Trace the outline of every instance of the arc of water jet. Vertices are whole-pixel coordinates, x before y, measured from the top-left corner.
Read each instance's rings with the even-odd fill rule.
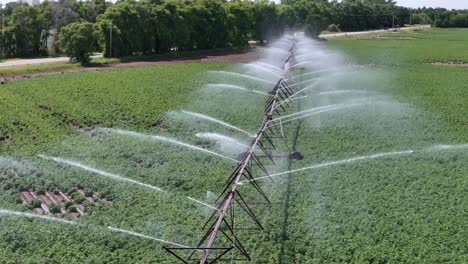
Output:
[[[315,58],[310,58],[312,59],[305,60],[297,63],[291,66],[294,67],[295,67],[306,64],[311,64],[318,59]],[[316,63],[317,64],[313,64],[316,66],[320,66],[320,65]]]
[[[425,150],[433,151],[444,150],[461,149],[463,149],[468,148],[468,144],[451,145],[439,144],[440,145],[436,145],[426,148]]]
[[[288,102],[292,102],[290,101],[296,100],[307,97],[308,96],[303,96],[294,98],[289,97],[281,102],[273,108],[276,109],[280,107],[284,104]]]
[[[237,145],[241,146],[245,148],[249,148],[250,147],[246,145],[241,143],[235,139],[221,134],[215,133],[197,133],[196,136],[200,138],[212,139],[217,140],[223,140],[231,142]]]
[[[130,136],[140,138],[144,138],[156,140],[163,142],[170,143],[176,145],[182,146],[190,149],[197,150],[203,152],[222,158],[232,161],[236,163],[239,163],[239,161],[209,150],[205,149],[186,143],[172,139],[160,136],[153,135],[149,135],[132,131],[128,131],[124,130],[107,128],[99,128],[99,130],[105,131],[109,131],[109,132],[121,135]]]
[[[282,105],[286,103],[291,101],[300,99],[308,97],[307,95],[298,97],[294,97],[299,93],[302,92],[305,88],[301,90],[288,97],[288,98],[284,100],[276,106],[275,105],[275,109],[279,108]],[[311,88],[313,86],[309,86],[308,88],[307,86],[307,89]]]
[[[320,110],[315,112],[305,114],[298,117],[293,118],[285,120],[279,120],[283,123],[282,124],[290,122],[295,120],[304,118],[309,116],[316,115],[321,113],[328,112],[345,108],[344,106],[342,107],[327,108],[329,109]]]
[[[305,61],[296,63],[296,64],[290,66],[295,67],[306,64],[310,64],[313,60],[307,60]]]
[[[316,86],[317,84],[318,86],[319,80],[318,80],[313,84],[309,85],[305,87],[288,97],[288,99],[292,99],[293,98],[297,95],[304,91],[312,88]]]
[[[54,217],[47,216],[43,215],[39,215],[30,213],[14,211],[5,209],[0,209],[0,215],[11,215],[20,217],[33,218],[41,219],[51,221],[59,222],[69,224],[76,224],[75,222],[67,220]]]
[[[319,81],[325,78],[319,77],[315,77],[317,78],[312,78],[301,82],[295,83],[289,86],[289,87],[293,87],[307,83],[309,83],[315,81]]]
[[[118,228],[113,228],[115,227],[108,226],[108,230],[109,229],[113,231],[124,233],[130,235],[136,236],[142,238],[144,238],[156,241],[163,243],[172,245],[177,247],[190,248],[187,246],[172,242],[157,238],[142,234],[131,231]]]
[[[298,75],[295,75],[294,78],[297,78],[310,75],[324,72],[327,72],[341,68],[342,67],[331,67],[329,68],[318,70],[313,71],[306,73]]]
[[[208,84],[207,87],[212,88],[219,88],[234,89],[238,90],[247,91],[263,95],[268,96],[270,95],[267,93],[252,89],[247,89],[247,88],[235,85],[225,84]]]
[[[334,90],[336,91],[331,91],[323,92],[319,93],[319,95],[336,94],[344,93],[348,93],[359,92],[365,93],[368,91],[360,90]]]
[[[242,129],[215,118],[199,113],[189,111],[181,110],[182,113],[196,117],[214,122],[230,128],[241,132],[247,134],[250,138],[252,135],[252,134]]]
[[[321,59],[319,58],[322,57],[326,56],[322,53],[316,53],[310,54],[310,53],[308,54],[297,54],[295,57],[297,61],[309,61]]]
[[[43,155],[37,155],[41,158],[48,160],[51,160],[60,163],[75,167],[80,168],[89,172],[114,179],[114,180],[123,181],[135,184],[148,188],[159,191],[164,192],[161,188],[134,180],[121,176],[104,171],[94,168],[91,167],[78,162],[64,159],[56,157],[52,157]]]
[[[215,207],[203,202],[189,196],[187,196],[188,199],[197,203],[201,204],[214,210],[219,211],[219,209]]]
[[[260,69],[262,71],[273,74],[274,75],[279,78],[283,77],[282,76],[282,73],[280,73],[274,72],[263,66],[255,64],[246,64],[245,67],[253,68],[258,69]]]
[[[400,151],[381,153],[365,156],[361,156],[348,159],[329,162],[319,164],[311,166],[293,170],[273,174],[261,177],[256,178],[242,182],[243,184],[268,178],[271,178],[287,174],[308,170],[318,169],[320,168],[343,164],[350,163],[358,161],[367,160],[371,160],[385,157],[389,156],[404,155],[408,155],[414,153],[414,150],[403,150],[405,151]]]
[[[275,85],[276,83],[268,81],[268,80],[263,79],[255,77],[250,75],[237,73],[233,72],[223,71],[211,71],[214,73],[219,73],[227,75],[235,76],[240,77],[257,81],[260,81],[271,85]]]
[[[319,110],[330,108],[343,105],[344,104],[331,104],[333,105],[328,105],[316,107],[300,111],[287,115],[283,116],[273,119],[273,121],[276,121],[286,119],[294,116],[303,114],[316,111]]]
[[[296,100],[297,100],[309,97],[308,95],[303,95],[305,96],[302,96],[294,98],[289,98],[291,101]]]
[[[296,55],[295,54],[296,59],[306,57],[311,57],[314,56],[309,53],[305,54],[300,54],[300,53]]]
[[[279,67],[269,63],[261,61],[257,61],[256,63],[263,65],[266,67],[270,67],[270,68],[278,70],[279,72],[283,72],[283,69]]]
[[[358,106],[364,104],[347,104],[349,105],[345,105],[328,108],[310,113],[307,113],[303,115],[293,118],[288,119],[283,121],[284,120],[281,120],[283,124],[289,122],[299,119],[301,119],[310,116],[326,112],[335,111],[333,110],[338,110],[350,107]]]
[[[275,47],[270,47],[265,49],[270,50],[275,50],[279,51],[279,52],[284,54],[285,55],[289,55],[289,52],[281,48]]]

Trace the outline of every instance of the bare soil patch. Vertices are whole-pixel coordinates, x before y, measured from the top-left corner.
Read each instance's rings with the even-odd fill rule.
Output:
[[[26,191],[20,192],[20,198],[23,203],[35,208],[31,208],[35,213],[42,214],[53,214],[60,217],[66,217],[72,219],[77,219],[86,214],[85,205],[93,205],[97,203],[101,203],[109,205],[112,204],[105,199],[100,198],[98,192],[88,196],[83,190],[77,190],[78,193],[82,201],[78,201],[72,197],[72,195],[62,192],[55,193],[53,192],[45,192],[41,194],[31,191]],[[55,212],[52,212],[52,206],[58,206],[59,210]]]
[[[0,134],[0,144],[9,144],[11,141],[11,136],[8,134],[6,134],[2,136]]]
[[[191,61],[194,62],[213,63],[230,64],[247,63],[258,59],[258,55],[254,52],[250,51],[248,52],[230,53],[226,53],[215,55],[207,55],[183,58],[168,59],[164,59],[156,61],[142,61],[119,63],[95,67],[86,67],[71,69],[60,71],[41,72],[41,73],[26,74],[7,76],[0,77],[0,83],[24,80],[49,75],[62,74],[72,72],[105,71],[124,68],[138,67],[159,66],[180,64]]]

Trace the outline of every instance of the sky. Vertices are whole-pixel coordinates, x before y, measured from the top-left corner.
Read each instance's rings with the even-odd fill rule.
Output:
[[[468,9],[468,0],[396,0],[398,4],[399,5],[403,6],[416,8],[419,7],[441,7],[449,9]],[[12,0],[0,0],[0,3],[4,4],[10,2],[12,2]],[[280,0],[273,0],[276,2],[280,2]]]
[[[440,7],[448,9],[468,9],[468,0],[397,0],[395,1],[401,6],[412,7],[414,8],[427,6],[425,7]]]

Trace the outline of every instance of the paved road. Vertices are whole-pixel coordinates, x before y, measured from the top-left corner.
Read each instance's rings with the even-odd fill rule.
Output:
[[[369,31],[349,32],[335,33],[327,34],[323,34],[319,36],[319,37],[327,39],[331,38],[344,37],[348,36],[361,35],[377,33],[391,32],[392,28],[388,30],[373,30]],[[417,29],[431,28],[431,25],[420,25],[416,26],[399,28],[398,31],[403,31]]]
[[[39,64],[57,62],[64,62],[69,61],[70,57],[55,57],[51,58],[47,58],[27,59],[12,60],[10,61],[0,62],[0,67],[22,66],[24,65]],[[90,57],[95,58],[102,57],[102,54],[97,54]]]

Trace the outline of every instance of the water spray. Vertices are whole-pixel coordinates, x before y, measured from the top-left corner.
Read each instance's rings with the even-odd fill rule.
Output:
[[[107,228],[113,231],[119,232],[134,236],[138,237],[152,240],[157,241],[162,243],[171,245],[184,248],[188,248],[188,246],[187,246],[172,242],[157,238],[146,235],[145,235],[131,231],[113,227],[109,226]]]
[[[195,117],[206,120],[223,125],[223,126],[236,130],[245,134],[249,136],[250,138],[252,135],[252,134],[242,129],[215,118],[199,113],[189,111],[181,110],[182,113]]]
[[[269,93],[265,109],[265,116],[261,124],[246,151],[240,154],[238,158],[239,163],[232,174],[228,178],[225,186],[223,190],[216,200],[216,206],[211,215],[204,225],[206,232],[202,239],[198,242],[196,246],[191,248],[181,247],[164,247],[169,253],[175,256],[184,263],[195,261],[200,264],[214,263],[221,259],[226,254],[231,251],[236,252],[239,256],[235,259],[243,259],[248,261],[252,259],[248,252],[235,231],[238,227],[229,219],[234,219],[237,213],[244,213],[256,227],[252,230],[263,230],[263,226],[249,204],[238,189],[241,179],[245,179],[249,180],[253,179],[252,168],[254,166],[267,175],[269,175],[263,163],[259,158],[267,158],[274,162],[272,149],[276,149],[275,143],[273,142],[272,135],[276,133],[283,134],[279,131],[274,133],[272,126],[273,122],[285,109],[282,104],[296,92],[292,77],[290,71],[295,70],[290,66],[294,61],[295,44],[292,45],[288,52],[288,57],[284,63],[284,73]],[[253,180],[250,185],[263,198],[266,204],[270,204],[269,198],[258,184]],[[215,246],[220,234],[232,241],[232,245],[228,246]],[[291,159],[303,159],[302,153],[289,153],[287,157]],[[224,73],[226,74],[254,80],[259,79],[255,77],[232,73]],[[198,250],[203,252],[201,258],[194,259],[194,255]],[[264,155],[259,155],[256,150],[262,151]],[[189,256],[181,255],[188,250]],[[298,40],[290,40],[294,43]]]
[[[41,219],[42,220],[58,222],[66,224],[76,224],[75,222],[59,218],[48,216],[35,214],[23,212],[14,211],[5,209],[0,209],[0,215],[7,215],[21,217],[37,219]]]
[[[119,181],[127,182],[138,185],[158,191],[164,192],[161,188],[134,180],[118,175],[94,168],[75,161],[63,159],[62,158],[46,156],[44,155],[38,155],[39,157],[43,159],[50,160],[60,163],[75,167],[85,170],[89,172],[110,178]]]
[[[267,96],[268,96],[268,94],[264,92],[252,89],[248,89],[244,87],[236,85],[226,84],[208,84],[207,87],[209,88],[213,88],[230,89],[237,90],[246,91],[262,95]]]
[[[249,182],[272,178],[288,174],[302,171],[311,170],[338,165],[360,161],[370,160],[382,158],[390,156],[405,155],[413,154],[415,150],[405,150],[403,151],[389,152],[357,157],[342,160],[323,163],[315,165],[297,169],[269,175],[242,182],[242,184],[249,183]]]
[[[183,142],[177,140],[164,137],[155,135],[149,135],[133,131],[122,130],[118,129],[104,128],[99,128],[99,130],[105,131],[121,135],[129,136],[138,138],[149,139],[157,140],[158,141],[167,143],[184,147],[213,155],[218,157],[238,163],[238,161],[234,159],[212,151]]]

